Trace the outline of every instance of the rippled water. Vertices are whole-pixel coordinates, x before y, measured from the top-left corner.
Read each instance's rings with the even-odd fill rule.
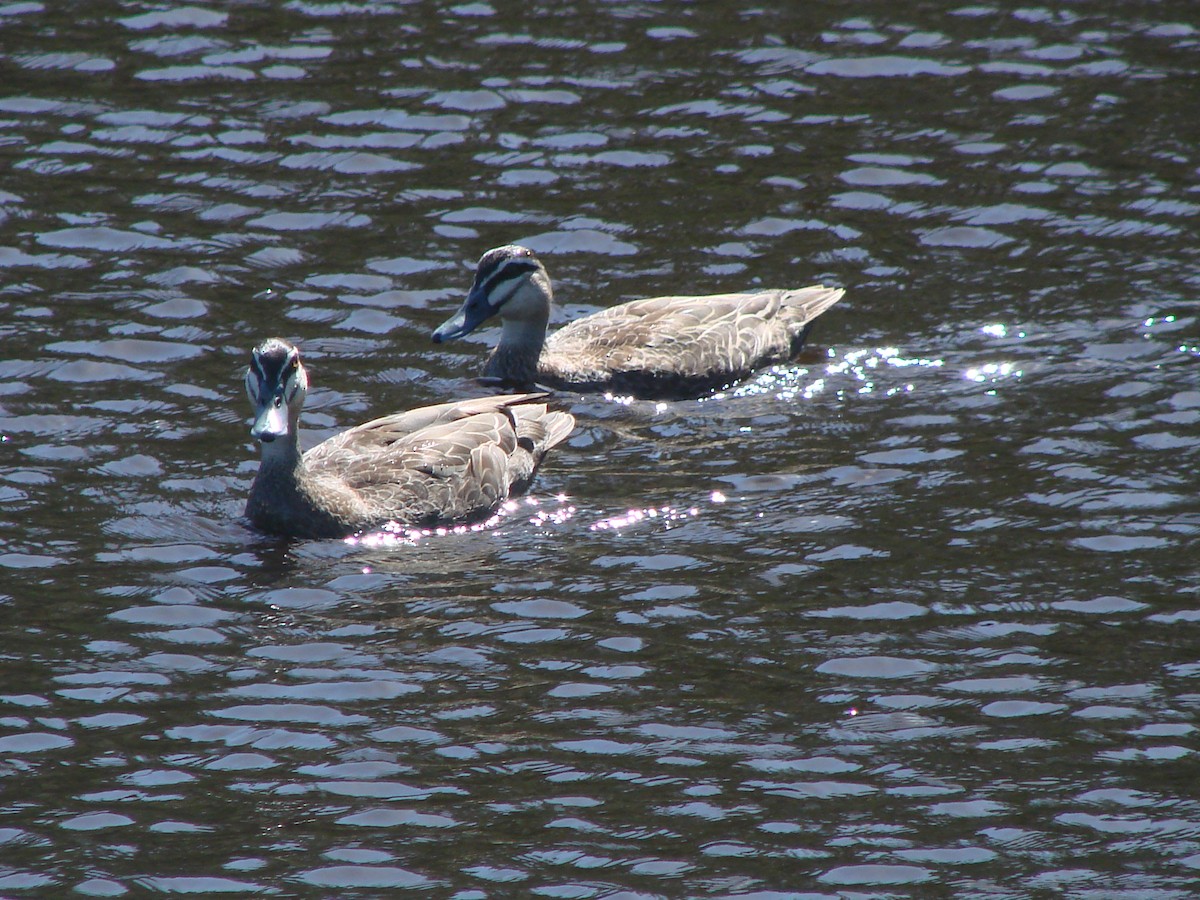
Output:
[[[610,4],[56,4],[0,3],[0,797],[0,893],[17,896],[201,893],[375,896],[403,888],[442,897],[1191,897],[1200,874],[1200,800],[1196,797],[1200,394],[1196,14],[1191,2],[1038,6]],[[427,336],[462,300],[473,262],[488,246],[520,240],[538,249],[556,279],[563,319],[642,295],[830,282],[848,297],[818,322],[805,358],[706,401],[657,405],[563,396],[581,427],[548,461],[532,491],[488,529],[286,544],[253,535],[239,517],[257,463],[240,379],[251,345],[271,333],[301,341],[314,382],[305,419],[310,442],[375,414],[471,392],[493,331],[435,349]]]

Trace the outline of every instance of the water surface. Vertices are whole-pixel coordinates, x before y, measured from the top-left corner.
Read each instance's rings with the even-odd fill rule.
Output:
[[[806,5],[801,10],[664,3],[535,5],[292,2],[278,6],[11,2],[0,7],[0,786],[0,892],[14,896],[217,894],[604,897],[1191,897],[1200,862],[1196,769],[1198,347],[1196,24],[1191,4],[925,7]],[[381,413],[470,393],[494,331],[435,348],[427,336],[460,302],[481,252],[517,240],[537,249],[554,277],[562,321],[637,296],[825,283],[846,286],[847,298],[818,322],[805,356],[706,400],[665,405],[563,395],[580,428],[547,462],[532,491],[487,528],[338,542],[281,542],[254,535],[239,516],[256,464],[241,381],[251,345],[273,333],[301,342],[312,376],[306,442]]]

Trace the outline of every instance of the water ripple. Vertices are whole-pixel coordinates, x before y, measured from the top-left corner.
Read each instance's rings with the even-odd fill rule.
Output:
[[[1184,110],[1196,28],[1114,7],[855,10],[610,5],[512,20],[487,3],[465,3],[416,17],[406,3],[289,3],[268,17],[247,8],[129,5],[71,23],[42,2],[0,6],[10,84],[0,103],[12,163],[1,177],[0,523],[5,686],[0,698],[0,772],[10,787],[0,888],[9,893],[363,893],[742,896],[961,890],[962,876],[1018,894],[1094,890],[1185,897],[1194,881],[1197,804],[1162,785],[1193,759],[1195,575],[1187,549],[1200,530],[1192,477],[1199,406],[1191,184],[1197,155]],[[304,415],[304,445],[381,411],[472,395],[488,332],[461,346],[431,348],[427,335],[464,295],[483,249],[524,240],[547,258],[565,320],[635,297],[823,283],[845,285],[847,297],[814,324],[805,354],[698,402],[659,404],[561,394],[549,401],[576,414],[578,431],[546,460],[530,494],[478,528],[381,531],[343,542],[275,541],[253,533],[240,516],[256,464],[241,385],[250,346],[269,333],[301,340],[321,374]]]

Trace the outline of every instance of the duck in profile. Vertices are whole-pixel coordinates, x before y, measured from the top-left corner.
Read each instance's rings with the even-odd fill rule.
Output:
[[[631,301],[576,320],[546,337],[553,296],[549,275],[532,250],[510,244],[487,251],[479,261],[471,288],[461,310],[432,333],[435,344],[463,337],[497,314],[502,320],[502,334],[483,371],[486,379],[525,389],[536,384],[577,391],[603,391],[649,399],[692,399],[740,380],[759,368],[792,359],[802,347],[812,321],[841,298],[844,290],[817,285],[804,288],[701,296],[667,296]]]
[[[343,537],[393,521],[413,526],[465,523],[485,519],[511,495],[525,489],[546,452],[569,436],[575,424],[571,414],[548,410],[542,393],[496,396],[435,405],[375,419],[338,434],[301,454],[298,436],[299,419],[309,381],[297,347],[283,339],[269,338],[254,348],[244,383],[255,413],[251,435],[261,443],[262,459],[246,505],[246,514],[253,526],[267,533],[308,538]]]

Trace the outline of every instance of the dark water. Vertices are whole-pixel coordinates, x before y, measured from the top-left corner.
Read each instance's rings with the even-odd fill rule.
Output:
[[[192,894],[495,897],[1193,897],[1200,874],[1198,531],[1200,211],[1199,20],[1194,3],[720,5],[669,3],[0,4],[0,894],[12,896]],[[836,282],[848,297],[817,324],[808,356],[708,401],[661,405],[563,397],[581,427],[497,526],[455,534],[284,544],[254,536],[238,518],[256,464],[241,381],[250,346],[271,333],[301,341],[315,383],[305,421],[310,442],[371,416],[468,392],[493,332],[434,349],[427,334],[457,306],[483,250],[513,240],[534,245],[555,276],[564,318],[647,294]]]

